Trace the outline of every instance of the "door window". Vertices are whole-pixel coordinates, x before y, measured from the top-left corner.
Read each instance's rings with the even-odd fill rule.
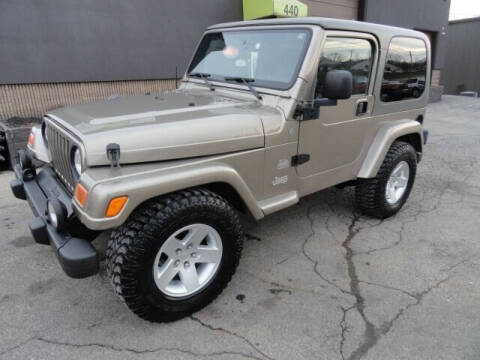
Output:
[[[365,39],[337,37],[330,37],[326,39],[319,66],[317,77],[317,84],[315,94],[315,98],[322,98],[324,81],[328,71],[335,70],[346,70],[352,73],[353,80],[352,89],[352,94],[367,94],[370,80],[373,61],[373,51],[371,42]]]

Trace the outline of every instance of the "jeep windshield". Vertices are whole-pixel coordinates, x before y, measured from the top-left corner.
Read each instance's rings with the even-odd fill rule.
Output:
[[[289,89],[294,84],[301,66],[311,38],[311,30],[293,28],[289,29],[240,30],[207,33],[202,39],[187,73],[196,73],[209,74],[209,80],[214,81],[227,82],[229,78],[240,78],[251,79],[254,86],[283,90]]]

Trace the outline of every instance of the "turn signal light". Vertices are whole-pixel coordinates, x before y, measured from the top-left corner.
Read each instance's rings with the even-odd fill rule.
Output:
[[[105,215],[107,217],[114,217],[118,215],[121,211],[129,198],[126,196],[120,196],[112,199],[109,204],[106,210]]]
[[[87,189],[81,184],[79,182],[76,186],[74,196],[75,198],[82,207],[85,205],[87,198],[88,193]]]
[[[28,139],[28,144],[31,146],[33,146],[35,141],[35,135],[32,133],[30,133]]]

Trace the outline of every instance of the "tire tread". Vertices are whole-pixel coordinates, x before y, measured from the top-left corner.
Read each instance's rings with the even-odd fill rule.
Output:
[[[160,310],[147,301],[146,296],[138,292],[138,281],[134,276],[145,257],[146,247],[145,241],[153,239],[152,234],[161,226],[179,214],[193,208],[198,212],[215,210],[219,218],[230,219],[223,222],[229,225],[228,232],[233,234],[232,239],[234,252],[233,261],[228,263],[228,273],[221,277],[222,283],[213,283],[208,286],[216,286],[217,291],[213,292],[214,296],[208,299],[207,303],[212,302],[217,297],[230,281],[239,263],[243,246],[244,233],[237,213],[224,198],[213,192],[202,188],[195,189],[185,190],[162,197],[149,200],[133,213],[128,221],[112,232],[106,250],[106,268],[115,292],[120,298],[135,314],[146,320],[158,322],[174,321],[198,310],[207,304],[201,304],[186,311],[178,311],[173,307],[164,306]]]
[[[355,202],[357,207],[363,214],[377,218],[383,219],[393,215],[401,208],[406,200],[413,185],[413,181],[416,173],[416,154],[414,148],[408,143],[401,141],[395,141],[392,145],[387,153],[383,162],[375,178],[362,180],[360,181],[355,190]],[[393,168],[399,158],[405,156],[405,154],[413,155],[413,168],[410,174],[409,185],[399,207],[393,209],[386,206],[385,201],[384,187]]]

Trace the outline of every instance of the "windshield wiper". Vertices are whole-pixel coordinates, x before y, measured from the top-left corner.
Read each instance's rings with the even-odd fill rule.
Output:
[[[188,74],[189,76],[194,77],[200,78],[204,80],[205,84],[209,87],[210,91],[215,91],[215,89],[211,83],[207,80],[212,76],[210,74],[194,72]]]
[[[236,77],[225,77],[225,81],[230,82],[237,82],[245,84],[256,98],[260,100],[262,99],[262,96],[260,95],[259,94],[251,84],[251,83],[255,82],[255,80],[250,78]]]

